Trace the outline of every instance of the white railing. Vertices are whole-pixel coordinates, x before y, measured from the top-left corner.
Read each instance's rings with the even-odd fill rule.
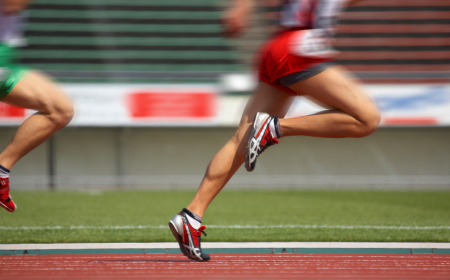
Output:
[[[400,176],[390,175],[386,176],[354,175],[331,176],[319,175],[257,176],[259,175],[250,175],[244,176],[240,175],[232,178],[228,184],[227,188],[291,188],[306,189],[310,188],[333,189],[333,188],[342,189],[450,189],[450,176]],[[11,182],[12,188],[23,189],[40,189],[47,188],[52,182],[55,187],[60,189],[83,188],[149,188],[153,189],[158,188],[197,188],[202,179],[202,175],[178,175],[174,176],[166,175],[132,176],[71,176],[59,175],[53,177],[51,181],[49,176],[11,176]]]

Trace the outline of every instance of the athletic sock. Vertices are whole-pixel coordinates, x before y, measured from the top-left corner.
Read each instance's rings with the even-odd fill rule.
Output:
[[[9,178],[10,172],[11,171],[1,165],[0,166],[0,178]]]
[[[269,124],[269,128],[272,138],[277,139],[281,138],[282,137],[281,132],[279,121],[279,118],[275,116]]]
[[[200,228],[202,222],[202,218],[196,214],[185,208],[181,211],[185,213],[188,220],[192,227],[197,230]]]

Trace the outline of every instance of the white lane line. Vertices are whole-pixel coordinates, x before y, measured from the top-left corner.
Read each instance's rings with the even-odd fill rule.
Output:
[[[266,249],[270,248],[312,248],[314,249],[323,248],[327,249],[332,248],[337,248],[352,249],[356,248],[383,249],[450,249],[450,243],[424,243],[402,242],[202,242],[202,248],[215,249],[220,249],[224,248],[229,249],[234,249],[241,248],[245,249],[260,248]],[[64,250],[103,249],[179,249],[177,242],[156,242],[154,243],[64,243],[42,244],[0,244],[0,250]]]
[[[388,230],[386,229],[395,230],[441,230],[439,229],[449,230],[450,226],[382,226],[360,225],[288,225],[218,225],[208,225],[207,228],[236,229],[259,229],[288,228],[311,229],[377,229]],[[109,229],[113,230],[122,229],[126,230],[129,229],[166,229],[169,227],[165,225],[154,226],[148,225],[138,225],[134,226],[129,225],[129,226],[35,226],[8,227],[0,226],[0,230],[66,230],[89,229]]]

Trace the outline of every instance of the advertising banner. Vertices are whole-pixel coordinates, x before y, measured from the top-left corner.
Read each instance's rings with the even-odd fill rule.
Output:
[[[221,93],[223,87],[205,84],[190,85],[118,84],[65,84],[60,85],[74,103],[75,117],[69,125],[74,126],[236,126],[248,99],[248,95],[229,95]],[[450,85],[365,85],[365,89],[380,109],[382,116],[381,126],[450,126]],[[0,126],[18,125],[35,111],[27,110],[0,103]],[[288,113],[287,117],[292,117],[313,114],[325,109],[302,97],[296,99]]]
[[[364,88],[374,101],[380,110],[382,115],[380,126],[450,126],[450,86],[446,85],[366,85]],[[316,113],[325,109],[304,98],[297,98],[288,113],[287,117],[301,116]]]
[[[69,126],[191,126],[199,126],[206,125],[213,126],[218,124],[218,100],[219,94],[216,87],[207,85],[193,85],[171,86],[122,84],[117,85],[105,84],[63,84],[62,88],[74,103],[75,115]],[[35,112],[31,110],[27,110],[0,103],[0,125],[18,125],[27,117]]]

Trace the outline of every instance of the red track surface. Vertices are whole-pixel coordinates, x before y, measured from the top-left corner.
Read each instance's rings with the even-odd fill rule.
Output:
[[[0,256],[0,279],[152,279],[450,279],[450,255],[403,255],[391,254],[387,255],[351,254],[225,254],[214,254],[212,260],[207,263],[201,263],[189,261],[183,256],[171,254],[124,255],[108,255],[40,255]]]

